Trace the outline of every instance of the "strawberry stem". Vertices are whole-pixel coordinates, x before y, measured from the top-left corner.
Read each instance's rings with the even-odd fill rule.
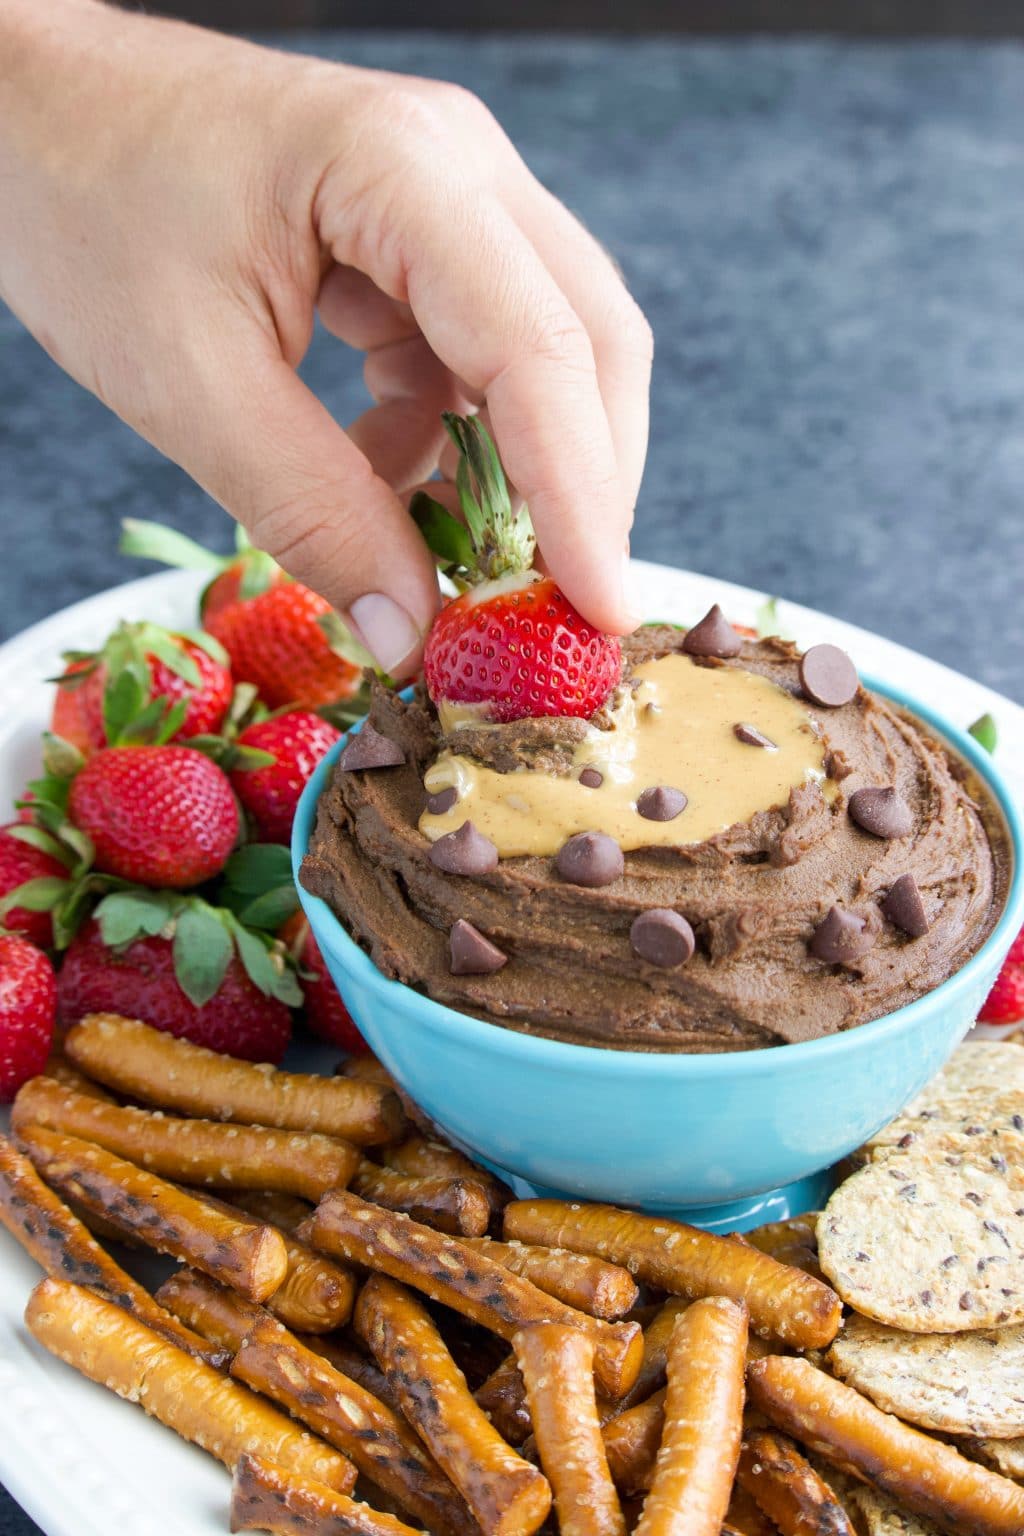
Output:
[[[493,440],[478,417],[462,417],[446,411],[441,419],[460,454],[456,482],[461,509],[473,548],[474,566],[469,568],[470,577],[476,581],[494,579],[510,573],[530,570],[535,550],[535,537],[527,508],[514,511],[504,471]]]

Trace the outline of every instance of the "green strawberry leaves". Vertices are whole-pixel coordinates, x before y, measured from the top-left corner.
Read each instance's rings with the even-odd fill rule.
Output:
[[[478,417],[463,417],[447,411],[441,415],[446,429],[460,454],[455,480],[464,527],[437,502],[425,495],[414,498],[413,515],[433,552],[442,560],[449,575],[459,575],[471,585],[514,572],[524,572],[532,568],[536,541],[527,508],[514,509],[502,464],[493,439]]]
[[[755,623],[758,638],[763,639],[770,637],[777,637],[783,639],[793,638],[782,625],[779,616],[779,599],[775,597],[769,597],[762,602],[756,610]]]
[[[472,570],[477,563],[473,542],[467,529],[448,509],[425,492],[419,491],[410,500],[409,511],[428,547],[437,559],[443,572],[458,581],[458,573]]]
[[[302,1004],[301,988],[284,946],[270,934],[248,926],[227,906],[215,906],[196,895],[170,891],[150,891],[132,887],[109,893],[99,902],[94,913],[104,944],[117,951],[140,939],[157,936],[171,940],[175,977],[183,992],[196,1007],[204,1007],[219,991],[233,956],[237,955],[249,979],[262,993],[295,1008]]]
[[[180,569],[219,571],[227,564],[226,558],[204,548],[195,541],[180,532],[153,521],[124,518],[119,546],[120,553],[133,557],[151,560]]]
[[[225,867],[220,895],[221,902],[247,926],[275,932],[298,908],[299,902],[292,875],[290,851],[281,844],[249,844],[232,854]]]
[[[996,749],[998,741],[998,729],[995,719],[991,713],[985,713],[971,724],[968,728],[969,733],[988,753],[993,753]]]

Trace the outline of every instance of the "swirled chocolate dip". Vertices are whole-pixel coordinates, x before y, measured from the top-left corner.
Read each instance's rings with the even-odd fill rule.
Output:
[[[624,684],[594,720],[527,720],[495,727],[469,715],[442,724],[428,699],[375,690],[371,724],[393,747],[379,767],[338,769],[323,796],[301,881],[327,901],[382,971],[457,1009],[510,1028],[569,1041],[634,1050],[702,1052],[756,1048],[812,1039],[854,1027],[924,994],[956,971],[987,937],[1004,903],[1010,858],[1001,819],[981,785],[921,724],[858,685],[847,658],[825,646],[804,655],[777,638],[688,652],[683,631],[649,626],[624,642]],[[462,922],[501,954],[475,971],[451,936]]]

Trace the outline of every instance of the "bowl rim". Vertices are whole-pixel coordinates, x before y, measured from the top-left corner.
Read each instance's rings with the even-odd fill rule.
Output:
[[[861,675],[861,684],[919,719],[971,766],[985,783],[1000,811],[1010,843],[1011,871],[1003,910],[983,945],[954,973],[928,992],[893,1011],[842,1032],[775,1048],[705,1053],[630,1051],[526,1034],[448,1007],[402,982],[384,976],[323,899],[306,892],[299,880],[299,869],[314,828],[317,803],[336,760],[349,736],[361,728],[360,720],[328,751],[307,783],[296,811],[291,840],[292,865],[300,901],[314,931],[319,922],[331,926],[333,946],[344,951],[343,963],[353,971],[356,982],[373,991],[386,1006],[416,1006],[425,1025],[440,1025],[445,1032],[468,1040],[484,1030],[487,1051],[500,1057],[515,1057],[518,1063],[553,1069],[566,1067],[585,1076],[607,1073],[611,1067],[628,1080],[654,1074],[691,1075],[699,1080],[741,1076],[770,1053],[773,1071],[790,1062],[794,1068],[836,1062],[848,1053],[884,1043],[970,990],[996,950],[1006,948],[1024,924],[1024,814],[1015,793],[991,754],[966,732],[898,686]]]

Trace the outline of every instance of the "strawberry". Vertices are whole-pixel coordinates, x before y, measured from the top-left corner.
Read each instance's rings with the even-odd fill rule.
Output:
[[[351,1054],[366,1054],[369,1048],[354,1022],[324,963],[321,952],[305,915],[299,910],[279,931],[279,936],[288,946],[298,965],[304,1000],[304,1018],[310,1030],[321,1039]]]
[[[0,935],[0,1101],[10,1102],[22,1084],[42,1071],[51,1049],[56,1014],[57,988],[53,968],[45,954],[24,938]]]
[[[67,881],[68,867],[57,855],[60,847],[46,833],[23,822],[19,822],[0,828],[0,901],[26,882],[40,880]],[[18,932],[39,948],[48,948],[53,942],[52,920],[49,912],[15,906],[4,911],[2,919],[3,927],[12,932]]]
[[[1012,944],[995,983],[978,1015],[979,1022],[994,1024],[1009,1024],[1024,1021],[1024,928]]]
[[[232,555],[219,555],[206,549],[178,531],[154,522],[126,518],[122,525],[121,552],[136,557],[155,560],[175,567],[207,571],[213,575],[200,597],[200,617],[204,624],[235,602],[246,601],[290,579],[269,555],[252,547],[242,529],[236,528],[236,552]]]
[[[59,679],[51,724],[53,732],[88,754],[105,746],[150,741],[163,742],[220,730],[232,700],[233,685],[226,657],[209,637],[174,634],[153,623],[121,623],[97,653],[69,652],[67,668]]]
[[[209,619],[210,631],[228,653],[236,680],[253,684],[264,702],[273,709],[292,704],[311,709],[351,697],[359,686],[361,667],[334,649],[334,635],[341,623],[327,601],[298,582],[276,586],[256,597],[221,610]]]
[[[192,1000],[182,986],[176,964],[177,934],[174,941],[160,934],[140,936],[113,948],[104,941],[102,925],[104,907],[116,898],[109,896],[97,911],[97,920],[89,921],[69,945],[57,981],[60,1019],[67,1026],[92,1012],[108,1011],[142,1019],[153,1026],[207,1047],[245,1059],[279,1064],[290,1040],[292,1015],[285,1000],[262,991],[246,970],[240,953],[229,953],[214,990],[201,1004]]]
[[[531,568],[535,543],[526,510],[514,511],[503,471],[492,440],[480,421],[445,413],[444,421],[461,454],[457,482],[465,527],[437,503],[424,496],[417,497],[412,511],[432,548],[442,556],[448,573],[470,588],[440,611],[426,639],[423,670],[432,701],[484,705],[487,718],[498,723],[539,716],[590,716],[603,705],[622,675],[620,641],[588,624],[552,580]]]
[[[220,768],[200,752],[186,746],[116,746],[96,753],[74,777],[67,802],[71,822],[93,842],[95,870],[141,884],[182,888],[200,884],[220,872],[240,834],[240,817],[229,781]]]
[[[322,757],[342,734],[318,715],[307,711],[290,711],[249,725],[237,738],[238,746],[270,754],[274,761],[266,766],[230,772],[231,783],[243,807],[254,820],[261,841],[286,844],[290,841],[291,829],[297,804],[305,785]]]

